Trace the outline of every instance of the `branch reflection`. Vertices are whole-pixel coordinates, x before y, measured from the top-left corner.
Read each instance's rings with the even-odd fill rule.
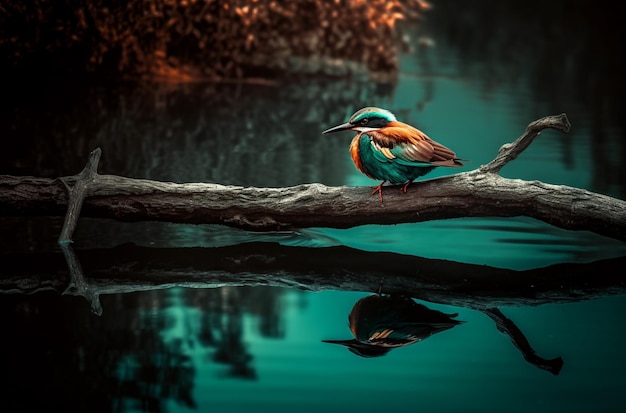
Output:
[[[7,254],[2,257],[0,292],[31,294],[45,289],[86,297],[94,311],[102,307],[96,301],[102,295],[161,289],[173,287],[211,288],[223,286],[272,286],[309,290],[370,291],[384,279],[385,291],[390,294],[400,294],[427,301],[481,310],[506,306],[522,306],[581,301],[626,292],[622,274],[613,270],[626,265],[626,256],[588,263],[566,263],[522,271],[386,252],[367,252],[343,246],[316,248],[289,246],[268,242],[255,242],[215,248],[152,248],[126,244],[115,247],[74,252],[70,245],[65,255],[58,253],[29,253]]]

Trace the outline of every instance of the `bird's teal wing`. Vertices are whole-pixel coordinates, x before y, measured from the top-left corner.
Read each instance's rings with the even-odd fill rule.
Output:
[[[400,129],[398,128],[386,128],[384,134],[377,131],[371,131],[367,133],[371,139],[370,143],[372,152],[376,160],[380,162],[387,163],[391,162],[413,167],[429,166],[445,160],[445,157],[440,155],[441,150],[429,140],[416,140],[412,141],[397,139],[404,131],[393,134],[393,129]],[[450,151],[452,158],[454,158],[454,153]],[[392,129],[391,134],[388,129]]]
[[[421,131],[409,125],[393,122],[401,126],[386,127],[382,130],[378,130],[367,132],[371,139],[372,148],[377,159],[382,162],[395,162],[409,166],[424,166],[428,165],[441,166],[461,166],[453,151],[441,144],[431,139]]]

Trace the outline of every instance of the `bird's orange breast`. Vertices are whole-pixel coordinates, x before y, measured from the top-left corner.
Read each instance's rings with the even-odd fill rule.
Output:
[[[364,166],[360,156],[359,150],[359,146],[362,133],[358,133],[353,139],[350,146],[350,152],[352,160],[356,167],[360,172],[373,179],[378,179],[373,177],[369,172]]]

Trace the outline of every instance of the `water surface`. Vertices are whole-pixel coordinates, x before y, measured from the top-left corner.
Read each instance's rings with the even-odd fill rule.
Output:
[[[102,315],[92,314],[85,298],[62,295],[55,289],[30,295],[3,294],[0,298],[4,326],[2,398],[9,411],[34,411],[52,407],[70,411],[327,411],[380,410],[399,411],[554,412],[622,411],[626,406],[622,385],[626,369],[622,315],[626,310],[626,296],[609,294],[600,298],[535,306],[518,305],[499,308],[521,330],[538,355],[546,359],[562,357],[564,365],[556,375],[527,362],[508,337],[479,308],[419,301],[433,309],[457,315],[465,323],[377,358],[362,358],[321,340],[351,338],[347,320],[353,304],[381,287],[377,282],[362,291],[314,291],[266,286],[224,286],[212,288],[174,288],[101,295]],[[479,1],[472,10],[450,13],[448,2],[441,2],[427,17],[416,36],[429,36],[436,46],[401,55],[402,72],[396,85],[379,85],[363,80],[306,80],[270,85],[205,85],[158,86],[104,85],[82,86],[50,85],[47,91],[23,89],[0,118],[0,173],[54,177],[78,173],[92,148],[102,147],[101,173],[177,182],[200,182],[277,187],[311,182],[356,186],[377,184],[355,171],[347,151],[351,135],[321,136],[321,130],[345,121],[352,112],[366,105],[385,107],[470,160],[465,171],[492,160],[500,146],[517,138],[532,120],[565,111],[573,124],[570,134],[544,131],[520,157],[502,169],[503,176],[579,187],[621,198],[626,195],[626,181],[620,161],[625,146],[623,118],[614,116],[621,86],[605,84],[613,77],[603,64],[582,64],[584,52],[593,50],[596,63],[609,58],[595,46],[605,39],[587,31],[573,32],[576,14],[548,22],[533,15],[495,9],[504,23],[479,29],[473,22],[488,18]],[[152,248],[219,247],[257,241],[310,248],[342,245],[365,251],[380,251],[516,270],[539,268],[558,263],[586,263],[625,255],[624,244],[589,233],[565,231],[530,219],[462,219],[390,226],[366,226],[345,230],[318,228],[279,234],[254,234],[225,227],[81,220],[74,238],[77,252],[131,243]],[[55,242],[62,223],[59,218],[2,218],[1,249],[6,253],[61,254]],[[426,178],[451,173],[441,167]],[[520,29],[530,22],[539,35]],[[15,271],[4,268],[7,278]]]

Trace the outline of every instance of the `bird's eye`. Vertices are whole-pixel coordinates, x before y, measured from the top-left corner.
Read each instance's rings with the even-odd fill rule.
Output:
[[[361,120],[360,123],[362,125],[366,125],[368,123],[368,119],[366,118],[365,118]]]

